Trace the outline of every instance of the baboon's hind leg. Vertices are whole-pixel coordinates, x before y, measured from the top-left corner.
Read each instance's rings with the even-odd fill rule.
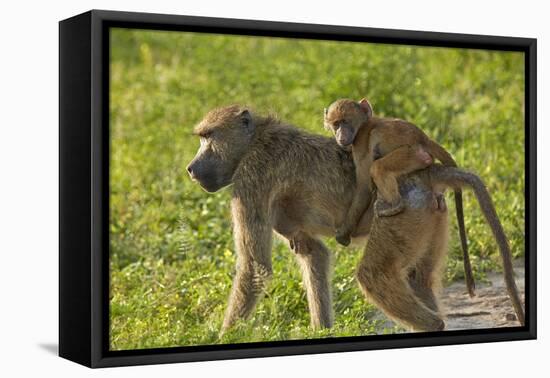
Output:
[[[409,273],[408,279],[410,286],[414,293],[422,302],[425,305],[431,310],[437,313],[439,310],[435,294],[432,289],[430,284],[427,279],[426,271],[424,271],[421,267],[417,267]]]
[[[445,220],[437,223],[432,232],[432,237],[428,246],[423,256],[419,258],[414,268],[409,272],[408,279],[410,285],[414,292],[427,307],[436,312],[439,311],[437,300],[437,295],[440,288],[442,272],[443,271],[446,254],[448,247],[448,222]],[[447,214],[441,214],[444,218]]]
[[[409,328],[420,331],[434,331],[444,329],[445,324],[435,310],[429,308],[415,293],[409,284],[407,277],[408,271],[405,260],[413,257],[391,243],[385,245],[378,240],[371,239],[368,243],[363,257],[359,265],[356,275],[362,290],[369,300],[376,305],[389,317]],[[434,299],[432,307],[436,304]]]
[[[409,284],[415,295],[431,310],[435,312],[439,312],[435,287],[439,278],[437,266],[436,262],[432,260],[431,256],[426,256],[425,258],[421,259],[413,269],[409,272],[408,279]]]

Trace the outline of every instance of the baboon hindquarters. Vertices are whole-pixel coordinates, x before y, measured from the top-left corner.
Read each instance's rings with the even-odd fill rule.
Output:
[[[440,273],[447,246],[447,213],[439,211],[435,212],[428,209],[414,207],[421,203],[432,200],[432,192],[413,189],[404,198],[407,204],[405,211],[393,217],[375,217],[372,226],[370,236],[356,274],[360,286],[366,297],[376,305],[390,318],[410,329],[421,331],[431,331],[442,330],[446,325],[439,314],[435,292],[440,281]]]

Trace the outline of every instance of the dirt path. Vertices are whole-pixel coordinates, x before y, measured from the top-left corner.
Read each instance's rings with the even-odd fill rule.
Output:
[[[487,276],[489,282],[476,282],[476,297],[470,298],[467,292],[464,282],[456,282],[443,290],[441,298],[441,304],[447,319],[446,318],[447,330],[488,328],[501,327],[511,327],[520,325],[516,318],[512,305],[508,297],[506,287],[504,283],[502,273],[490,273]],[[516,261],[514,264],[514,269],[516,276],[516,283],[523,299],[524,294],[524,280],[525,270],[523,261]]]

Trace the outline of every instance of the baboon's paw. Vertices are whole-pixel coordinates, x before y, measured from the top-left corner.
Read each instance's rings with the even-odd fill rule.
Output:
[[[445,329],[446,325],[444,321],[442,319],[438,318],[434,318],[429,320],[428,319],[424,319],[421,323],[416,325],[411,328],[413,331],[420,332],[431,332],[442,331]]]
[[[417,157],[419,160],[421,162],[427,167],[433,163],[433,159],[431,155],[422,148],[419,148],[416,153]]]
[[[405,206],[403,200],[401,199],[395,204],[391,204],[383,200],[378,199],[375,203],[375,214],[379,217],[388,217],[396,215],[404,211]]]
[[[445,329],[445,325],[446,326],[444,321],[442,320],[438,321],[434,328],[437,331],[443,331]]]

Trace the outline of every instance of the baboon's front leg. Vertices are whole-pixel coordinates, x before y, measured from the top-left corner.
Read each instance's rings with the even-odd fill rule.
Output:
[[[351,235],[355,230],[359,222],[371,203],[374,196],[372,182],[369,174],[370,158],[365,158],[363,162],[357,163],[356,176],[356,186],[351,205],[343,222],[336,231],[336,240],[341,244],[346,246],[350,244],[351,240]]]
[[[333,324],[332,304],[331,273],[332,268],[331,261],[331,253],[320,241],[312,238],[305,234],[300,234],[294,238],[294,252],[295,252],[302,271],[304,285],[306,289],[312,327],[317,328],[330,328]]]
[[[232,326],[237,320],[246,318],[250,315],[272,274],[271,256],[272,238],[272,228],[267,219],[267,212],[261,212],[261,205],[253,209],[246,208],[241,201],[234,199],[232,205],[235,244],[237,255],[237,261],[236,272],[223,324],[222,332]]]

